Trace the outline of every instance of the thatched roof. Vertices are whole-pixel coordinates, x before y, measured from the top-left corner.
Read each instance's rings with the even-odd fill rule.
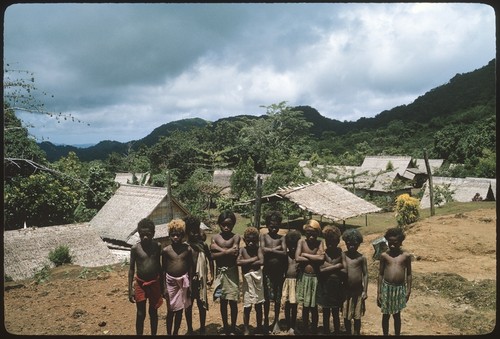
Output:
[[[408,167],[402,176],[403,177],[407,179],[412,180],[418,175],[427,175],[427,169],[425,163],[425,159],[416,159],[415,162],[415,167]],[[429,165],[431,169],[431,173],[435,172],[441,168],[444,161],[443,159],[428,159]]]
[[[490,182],[493,196],[496,201],[496,179],[490,178],[480,178],[466,177],[466,179],[473,182],[476,181],[486,181]]]
[[[132,184],[133,182],[133,177],[134,173],[127,173],[117,173],[116,172],[114,181],[120,184]],[[145,173],[135,173],[135,175],[139,183],[144,183],[148,181],[150,176],[150,175],[149,171]]]
[[[445,159],[428,159],[429,164],[432,173],[437,170],[440,169],[443,164],[444,160]],[[425,163],[425,159],[416,159],[415,166],[415,167],[424,172],[427,173],[427,171]]]
[[[411,161],[411,156],[366,156],[360,168],[372,171],[376,170],[380,170],[384,171],[389,169],[389,164],[393,165],[391,171],[396,171],[398,175],[402,175],[409,166]]]
[[[325,217],[335,221],[343,220],[357,216],[381,211],[381,209],[350,192],[335,183],[328,181],[324,181],[295,187],[280,189],[276,194],[297,204],[300,208]]]
[[[72,263],[84,267],[96,267],[114,264],[119,262],[119,258],[113,255],[106,245],[92,227],[87,223],[75,224],[44,227],[36,228],[31,227],[23,229],[4,231],[4,274],[10,277],[14,280],[20,280],[30,278],[46,265],[52,267],[55,265],[48,259],[49,253],[60,246],[67,246],[72,257]]]
[[[490,199],[495,199],[496,179],[474,178],[462,178],[440,177],[433,177],[433,187],[448,187],[452,194],[454,201],[463,202],[470,202],[472,201],[477,192],[483,200]],[[430,192],[428,182],[427,183],[423,196],[420,203],[420,208],[430,208]]]
[[[121,185],[113,195],[90,222],[90,224],[98,233],[104,239],[115,240],[132,245],[137,241],[133,236],[137,229],[137,224],[141,219],[149,217],[167,196],[167,188],[132,185]],[[172,203],[182,210],[185,210],[176,200],[172,198]],[[161,228],[157,226],[155,238],[158,238],[161,233]]]
[[[325,166],[321,165],[311,168],[308,161],[300,161],[298,166],[302,167],[303,172],[306,177],[311,177],[315,174],[321,174],[323,171],[323,177],[326,172],[326,179],[332,181],[339,183],[342,187],[347,188],[355,187],[355,188],[369,191],[388,192],[392,192],[391,185],[398,175],[403,176],[411,161],[411,157],[403,156],[367,156],[361,166]]]
[[[227,195],[231,195],[231,185],[230,180],[234,170],[230,169],[215,169],[213,175],[213,184],[217,186],[221,189],[221,193]],[[271,175],[269,174],[256,174],[254,178],[257,180],[257,177],[260,176],[264,183],[264,181]]]
[[[213,184],[221,188],[223,192],[227,193],[230,192],[230,179],[233,172],[233,170],[227,169],[215,169],[213,175]]]

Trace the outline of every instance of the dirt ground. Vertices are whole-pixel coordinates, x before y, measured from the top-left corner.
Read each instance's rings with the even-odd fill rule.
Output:
[[[426,336],[431,335],[473,335],[493,332],[496,322],[496,209],[484,209],[465,213],[427,218],[406,228],[407,237],[403,245],[404,249],[413,255],[413,290],[407,307],[402,313],[402,335]],[[52,270],[48,282],[37,283],[32,280],[5,283],[4,300],[4,330],[11,334],[24,335],[135,335],[135,305],[128,302],[127,289],[128,265],[117,266],[88,269],[77,266],[64,266]],[[369,274],[369,284],[365,315],[362,319],[361,335],[381,335],[381,315],[376,303],[376,281],[378,262],[372,258],[374,251],[371,242],[383,234],[366,235],[359,251],[368,258]],[[220,335],[221,321],[219,305],[212,303],[207,316],[207,335]],[[158,335],[166,335],[165,319],[166,309],[165,304],[161,307]],[[199,329],[198,312],[194,306],[193,317],[195,330]],[[242,330],[242,304],[239,303],[238,324]],[[186,331],[184,319],[179,333],[183,335]],[[146,318],[145,334],[149,334],[149,324]],[[284,313],[280,313],[280,324],[283,325]],[[320,310],[319,325],[321,330],[322,319]],[[393,334],[392,318],[389,332]],[[251,325],[256,314],[252,312]],[[301,311],[299,307],[299,330]]]

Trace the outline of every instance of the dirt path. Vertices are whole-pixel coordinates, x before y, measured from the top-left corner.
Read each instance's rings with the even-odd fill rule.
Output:
[[[496,209],[483,209],[462,214],[432,217],[412,225],[407,231],[404,249],[413,254],[414,287],[408,306],[402,313],[402,335],[472,335],[489,333],[494,329],[496,317]],[[54,269],[48,282],[37,284],[31,281],[5,283],[4,302],[5,329],[11,334],[28,335],[135,335],[135,306],[127,300],[127,266],[117,265],[111,269],[103,268],[89,270],[76,266],[66,266]],[[366,236],[360,250],[368,258],[370,277],[366,314],[362,320],[362,335],[381,335],[381,316],[375,300],[378,263],[372,259],[374,251],[370,242],[383,234],[373,234]],[[219,305],[211,303],[207,318],[207,335],[216,335],[221,325]],[[162,305],[159,335],[166,335],[165,320],[166,308]],[[199,327],[197,310],[195,306],[193,317],[195,330]],[[239,304],[238,325],[242,325],[242,303]],[[186,330],[183,322],[180,333],[184,334]],[[149,334],[147,322],[144,334]],[[250,320],[254,322],[254,312]]]

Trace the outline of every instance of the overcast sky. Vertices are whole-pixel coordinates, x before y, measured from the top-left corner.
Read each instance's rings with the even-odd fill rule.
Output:
[[[278,4],[77,4],[14,4],[4,12],[4,68],[27,70],[34,73],[36,87],[49,95],[42,97],[47,109],[72,115],[84,123],[75,123],[33,114],[20,114],[24,122],[35,126],[29,130],[38,141],[47,140],[57,144],[87,144],[107,140],[125,142],[143,138],[160,125],[181,119],[198,117],[209,121],[242,114],[265,115],[264,106],[286,101],[289,106],[307,105],[316,109],[324,116],[342,121],[355,121],[362,117],[370,117],[399,105],[408,104],[431,89],[446,83],[458,73],[466,73],[485,66],[496,54],[494,9],[488,5],[471,3],[415,3],[383,4],[374,3]]]

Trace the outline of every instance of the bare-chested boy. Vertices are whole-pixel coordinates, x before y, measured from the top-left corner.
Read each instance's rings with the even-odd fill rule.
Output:
[[[265,299],[264,295],[262,267],[264,257],[262,249],[259,245],[259,231],[254,227],[246,227],[243,237],[246,246],[241,248],[237,261],[238,266],[241,266],[243,281],[244,329],[244,335],[250,335],[249,322],[252,306],[253,304],[256,312],[256,333],[262,334],[262,307]]]
[[[322,308],[323,318],[323,334],[327,335],[330,334],[330,315],[332,313],[334,334],[340,334],[340,313],[344,300],[344,290],[345,270],[343,273],[342,256],[342,249],[338,247],[341,237],[341,231],[335,226],[325,226],[322,231],[325,242],[325,262],[320,268],[320,275],[318,279],[317,302]]]
[[[368,278],[367,261],[365,256],[358,252],[358,249],[363,240],[361,233],[356,229],[349,229],[344,232],[342,238],[345,243],[347,250],[342,253],[342,262],[347,274],[346,289],[346,299],[343,306],[344,323],[347,334],[360,335],[361,327],[361,318],[365,311],[365,301],[367,298]],[[354,320],[354,333],[351,332],[351,320]]]
[[[155,224],[149,219],[146,218],[139,221],[137,230],[141,241],[132,246],[130,254],[130,264],[128,276],[128,293],[130,302],[136,303],[137,314],[136,315],[136,335],[143,335],[144,323],[146,315],[146,302],[149,298],[149,313],[150,319],[151,335],[157,335],[158,319],[158,309],[163,303],[162,295],[163,285],[163,281],[160,276],[161,274],[161,265],[160,261],[161,253],[161,245],[153,239],[155,232]]]
[[[299,272],[297,286],[297,298],[299,303],[302,304],[302,318],[304,329],[304,334],[310,333],[317,334],[318,318],[318,309],[316,301],[316,291],[318,282],[319,268],[324,262],[325,256],[324,245],[322,241],[317,239],[320,234],[321,230],[320,224],[315,220],[311,219],[304,225],[303,229],[305,234],[305,238],[301,238],[298,243],[295,258],[299,266]],[[311,323],[309,328],[309,314],[311,314]]]
[[[278,233],[282,220],[282,216],[280,212],[276,211],[272,211],[267,214],[265,219],[268,233],[260,234],[260,245],[264,254],[264,266],[263,264],[265,304],[264,305],[264,334],[267,334],[270,328],[273,334],[279,333],[279,315],[281,304],[281,296],[285,273],[287,266],[287,253],[285,237]],[[269,314],[271,300],[274,304],[274,318],[270,327],[269,325]]]
[[[210,247],[211,252],[216,264],[216,278],[214,284],[214,299],[220,298],[220,309],[223,325],[224,333],[228,335],[232,334],[236,334],[236,322],[238,313],[239,287],[239,273],[237,263],[237,258],[239,254],[239,248],[241,237],[232,231],[236,223],[236,217],[234,213],[230,211],[224,211],[219,216],[217,221],[221,232],[213,237]],[[228,302],[230,307],[230,326],[228,323]]]
[[[382,328],[384,336],[389,334],[389,325],[390,315],[393,314],[395,335],[400,335],[401,329],[401,310],[406,307],[406,304],[409,299],[411,292],[412,279],[411,266],[411,256],[406,252],[402,251],[401,247],[405,237],[404,232],[399,228],[392,228],[387,230],[384,236],[388,243],[388,250],[380,255],[380,260],[377,295],[377,304],[381,309],[383,315],[382,320]]]
[[[174,219],[168,223],[169,235],[171,243],[162,250],[162,264],[164,275],[164,296],[167,301],[167,309],[166,326],[168,335],[177,335],[181,324],[183,311],[191,305],[190,288],[190,284],[194,271],[193,252],[190,246],[184,242],[185,232],[185,222],[180,219]],[[172,333],[172,323],[174,322],[173,331]]]
[[[296,327],[297,313],[298,304],[296,295],[297,293],[296,286],[297,288],[298,265],[295,259],[295,255],[298,242],[302,237],[299,231],[292,229],[286,234],[285,238],[287,249],[287,257],[288,263],[282,290],[282,296],[281,303],[284,307],[285,319],[287,328],[286,328],[289,335],[293,335],[298,334]]]

